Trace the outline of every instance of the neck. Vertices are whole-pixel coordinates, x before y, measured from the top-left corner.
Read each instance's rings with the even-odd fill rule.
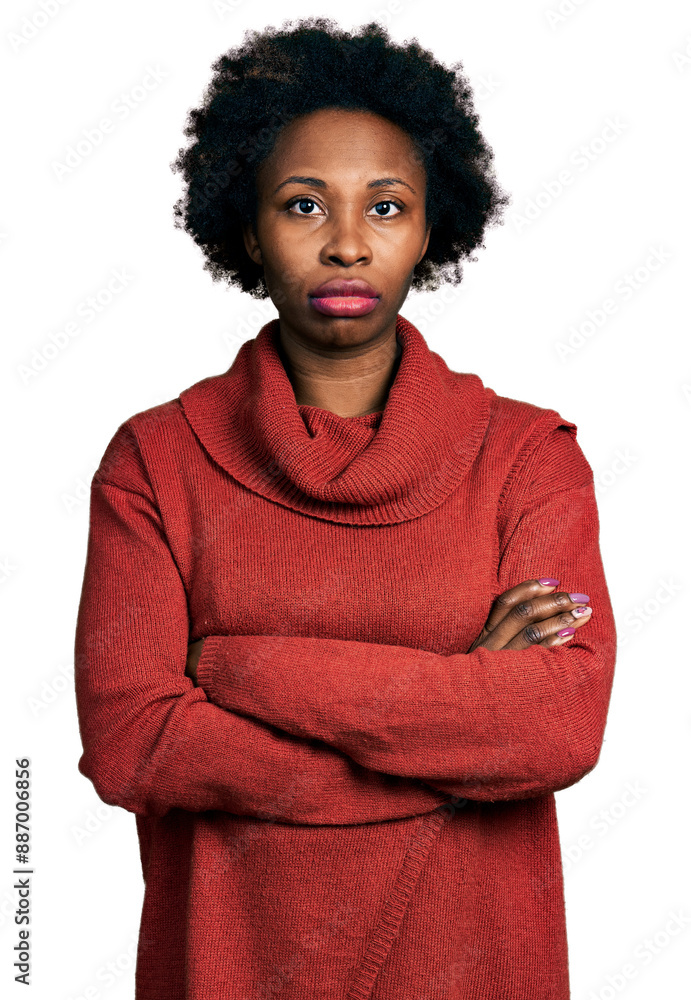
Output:
[[[383,410],[400,363],[402,348],[395,335],[395,325],[376,344],[346,348],[311,347],[296,338],[279,321],[279,333],[276,344],[279,355],[295,393],[296,405],[308,405],[324,409],[343,417],[361,416]]]
[[[249,490],[287,508],[323,520],[346,524],[395,524],[421,517],[445,501],[466,476],[485,440],[489,424],[491,392],[475,374],[453,372],[439,355],[430,350],[418,329],[399,314],[394,334],[401,346],[401,361],[381,418],[363,415],[351,421],[323,407],[304,405],[301,411],[278,349],[279,323],[275,318],[241,346],[231,368],[221,376],[203,379],[179,395],[186,418],[211,459]]]

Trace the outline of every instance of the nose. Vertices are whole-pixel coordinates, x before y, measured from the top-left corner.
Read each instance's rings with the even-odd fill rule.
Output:
[[[367,236],[366,223],[353,212],[333,215],[327,226],[322,229],[326,237],[320,255],[320,262],[344,266],[351,266],[357,263],[367,263],[371,261],[372,255]]]

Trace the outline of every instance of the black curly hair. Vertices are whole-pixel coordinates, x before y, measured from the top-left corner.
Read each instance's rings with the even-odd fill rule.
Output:
[[[201,107],[189,111],[184,133],[194,141],[180,152],[170,169],[181,172],[187,187],[174,208],[175,227],[189,232],[206,257],[205,267],[216,281],[223,279],[258,298],[268,297],[260,266],[251,261],[243,241],[242,222],[256,222],[256,171],[271,151],[280,130],[293,119],[322,108],[338,107],[373,112],[391,121],[409,135],[422,159],[427,173],[426,222],[432,227],[428,250],[413,272],[412,288],[434,290],[445,280],[457,285],[462,277],[461,260],[481,245],[486,226],[502,222],[501,211],[510,200],[495,181],[492,151],[480,133],[470,86],[459,62],[447,69],[416,41],[394,44],[383,27],[374,21],[349,34],[326,18],[311,18],[247,33],[242,44],[219,57],[212,65],[214,75],[205,92]]]

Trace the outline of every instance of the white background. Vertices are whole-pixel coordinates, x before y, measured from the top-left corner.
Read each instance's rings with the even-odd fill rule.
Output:
[[[454,370],[476,373],[498,393],[555,409],[578,425],[578,439],[598,482],[602,552],[621,642],[608,723],[599,764],[582,782],[557,794],[564,862],[573,1000],[690,996],[691,890],[688,860],[690,692],[687,650],[689,429],[691,422],[691,358],[688,345],[689,97],[691,90],[691,11],[681,1],[490,2],[399,0],[344,4],[175,0],[44,1],[47,17],[38,2],[5,3],[0,28],[5,106],[0,261],[4,281],[2,394],[6,476],[0,576],[5,617],[4,702],[0,845],[0,976],[5,996],[27,996],[13,981],[14,922],[12,797],[15,756],[33,759],[33,1000],[123,1000],[134,995],[134,957],[143,890],[134,815],[103,804],[76,766],[81,753],[73,686],[74,627],[86,552],[89,483],[106,445],[123,420],[230,366],[240,344],[276,313],[271,306],[212,281],[191,238],[173,227],[172,209],[182,182],[168,167],[182,144],[186,111],[200,101],[214,58],[242,41],[244,31],[311,14],[331,16],[347,29],[377,18],[400,41],[415,37],[447,65],[461,61],[475,89],[481,127],[495,153],[498,180],[513,197],[502,226],[492,228],[459,287],[410,297],[402,310]],[[131,277],[90,323],[79,318],[79,304],[107,286],[114,269]],[[68,172],[56,167],[104,116],[116,126]],[[134,94],[153,68],[160,80],[125,118],[112,113],[120,94]],[[58,350],[46,349],[71,320],[80,331]],[[675,936],[664,931],[673,914],[682,915]]]

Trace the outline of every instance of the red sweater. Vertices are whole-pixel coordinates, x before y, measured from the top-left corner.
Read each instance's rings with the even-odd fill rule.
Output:
[[[76,688],[83,752],[78,765],[104,801],[136,813],[145,887],[136,973],[137,1000],[568,1000],[569,987],[562,872],[554,793],[577,782],[595,766],[601,750],[615,663],[615,627],[598,544],[599,528],[591,469],[576,441],[576,427],[556,412],[495,394],[474,374],[452,372],[410,323],[398,316],[401,361],[383,413],[347,418],[297,402],[277,349],[277,320],[243,345],[229,370],[123,422],[110,441],[92,483],[88,552],[76,634]],[[561,589],[590,594],[593,618],[562,647],[468,652],[498,594],[526,578],[557,576]],[[184,674],[188,643],[206,637],[195,684]]]

